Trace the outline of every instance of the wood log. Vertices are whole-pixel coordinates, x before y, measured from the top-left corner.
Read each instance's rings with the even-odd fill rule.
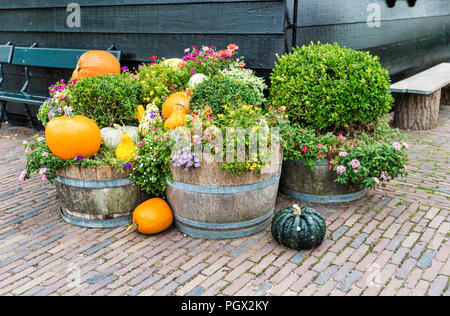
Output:
[[[440,89],[430,95],[406,93],[395,93],[393,94],[396,101],[395,109],[396,109],[394,117],[394,125],[400,129],[409,130],[428,130],[436,128],[438,126],[439,118],[439,111],[441,95],[441,91]]]
[[[450,86],[447,86],[441,90],[441,100],[440,104],[443,105],[450,105]]]

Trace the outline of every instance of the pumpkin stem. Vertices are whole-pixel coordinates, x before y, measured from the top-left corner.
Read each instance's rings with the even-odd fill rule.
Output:
[[[139,226],[135,223],[134,223],[130,225],[125,232],[126,233],[130,233],[128,232],[135,231],[138,227]]]
[[[297,215],[302,215],[302,211],[299,205],[298,204],[294,204],[296,205],[293,205],[294,210],[294,214]]]
[[[74,116],[73,112],[68,108],[70,107],[65,106],[63,109],[66,116],[70,118],[73,118]]]
[[[118,130],[123,130],[123,127],[117,124],[113,124],[113,127]]]

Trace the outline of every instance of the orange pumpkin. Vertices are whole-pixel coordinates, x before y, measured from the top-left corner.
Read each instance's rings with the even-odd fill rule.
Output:
[[[140,233],[148,235],[155,234],[159,233],[165,230],[171,226],[173,222],[173,215],[172,211],[170,207],[166,201],[160,198],[153,198],[141,204],[134,210],[133,217],[133,224],[127,228],[127,232],[137,229]]]
[[[72,75],[72,79],[80,79],[88,77],[92,77],[101,75],[114,74],[120,73],[121,67],[119,60],[115,56],[110,53],[106,51],[88,51],[80,57],[75,70]]]
[[[162,109],[162,115],[164,120],[167,120],[178,105],[184,106],[186,113],[189,113],[190,109],[190,96],[188,91],[184,92],[185,91],[181,92],[177,92],[168,97],[164,103]]]
[[[146,110],[143,105],[138,105],[136,108],[137,116],[139,124],[142,120],[145,114]]]
[[[45,129],[45,136],[49,147],[51,151],[55,156],[65,160],[70,160],[80,156],[84,158],[91,157],[99,151],[101,144],[101,131],[97,124],[92,120],[84,116],[78,115],[74,116],[72,112],[66,107],[65,110],[67,116],[56,117],[49,121]]]
[[[167,131],[170,129],[174,129],[185,124],[186,118],[186,112],[185,108],[179,105],[178,105],[174,110],[171,115],[166,121],[164,125],[165,130]]]

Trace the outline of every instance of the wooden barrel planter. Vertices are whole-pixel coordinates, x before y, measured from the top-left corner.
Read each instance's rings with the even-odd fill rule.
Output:
[[[250,173],[234,178],[231,173],[220,170],[221,163],[213,161],[206,162],[204,157],[201,167],[192,172],[187,172],[180,168],[172,167],[173,182],[168,183],[166,194],[169,203],[174,213],[174,224],[180,231],[197,238],[210,239],[216,240],[237,238],[251,235],[263,230],[269,226],[274,210],[281,173],[281,158],[278,164],[268,172],[260,174]],[[279,154],[273,156],[279,158]]]
[[[290,161],[284,161],[280,183],[280,191],[285,194],[297,200],[314,203],[340,203],[353,201],[363,197],[367,190],[351,184],[342,184],[334,182],[337,176],[328,163],[318,163],[313,170],[301,161],[292,160]]]
[[[55,183],[57,194],[61,204],[61,216],[65,221],[77,226],[92,228],[108,228],[121,226],[130,224],[133,210],[141,203],[148,199],[148,196],[141,190],[139,186],[135,186],[128,177],[130,172],[118,172],[114,168],[105,166],[91,168],[71,167],[63,168],[57,171],[57,177]]]

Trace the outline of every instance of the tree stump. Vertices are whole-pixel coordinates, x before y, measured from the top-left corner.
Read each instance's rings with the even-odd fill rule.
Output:
[[[450,86],[447,86],[441,90],[441,105],[450,105]]]
[[[427,130],[436,128],[438,125],[441,94],[441,88],[433,93],[428,95],[423,94],[405,93],[393,93],[394,97],[396,101],[394,119],[394,125],[400,129],[409,130]]]

